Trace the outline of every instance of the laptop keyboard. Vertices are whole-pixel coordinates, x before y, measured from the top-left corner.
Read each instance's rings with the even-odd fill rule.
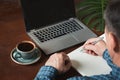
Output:
[[[51,27],[40,30],[38,30],[35,32],[33,32],[34,35],[42,42],[43,42],[56,38],[64,35],[67,34],[77,31],[83,29],[83,27],[78,24],[75,20],[70,20],[53,26]]]

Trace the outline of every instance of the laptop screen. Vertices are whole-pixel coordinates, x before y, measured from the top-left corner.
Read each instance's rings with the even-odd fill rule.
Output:
[[[62,21],[69,18],[74,17],[75,17],[75,11],[74,4],[74,0],[21,0],[21,4],[23,11],[25,22],[27,31],[28,31],[32,29],[41,28],[43,27],[57,22]]]

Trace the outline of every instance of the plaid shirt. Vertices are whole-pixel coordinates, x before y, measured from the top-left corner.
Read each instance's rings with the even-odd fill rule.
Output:
[[[68,80],[120,80],[120,67],[118,67],[114,64],[113,63],[107,49],[104,51],[103,58],[107,61],[108,65],[112,68],[112,70],[109,74],[103,75],[104,74],[91,76],[90,77],[86,76],[80,77],[81,76],[77,76],[67,79]],[[34,80],[55,80],[56,75],[57,77],[58,71],[56,69],[50,66],[43,66],[38,73]]]

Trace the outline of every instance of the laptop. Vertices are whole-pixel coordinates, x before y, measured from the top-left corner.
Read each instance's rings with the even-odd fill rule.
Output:
[[[33,40],[42,50],[46,55],[48,55],[62,50],[67,48],[81,43],[92,37],[96,37],[97,35],[95,34],[87,27],[78,19],[77,19],[76,15],[75,10],[74,0],[21,0],[21,5],[23,12],[25,24],[26,32]]]

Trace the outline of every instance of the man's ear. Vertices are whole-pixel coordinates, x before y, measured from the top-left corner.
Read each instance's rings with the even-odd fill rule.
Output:
[[[117,38],[111,31],[109,34],[109,39],[107,39],[111,41],[109,41],[110,43],[109,44],[111,48],[111,50],[116,51],[114,52],[119,52],[120,51],[119,47],[119,43]]]

